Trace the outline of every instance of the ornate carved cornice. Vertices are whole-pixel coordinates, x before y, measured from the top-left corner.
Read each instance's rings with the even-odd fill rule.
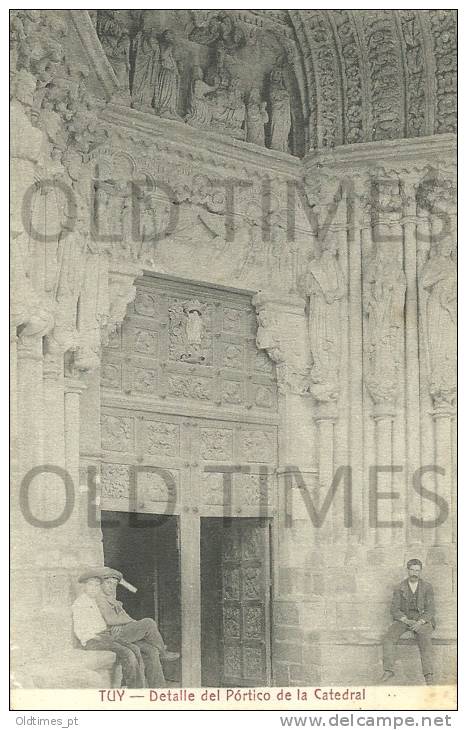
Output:
[[[240,179],[262,179],[266,176],[280,177],[298,179],[301,171],[300,161],[287,154],[257,146],[253,147],[247,143],[206,131],[201,136],[198,130],[183,123],[165,119],[121,106],[109,104],[102,114],[102,121],[112,126],[116,135],[120,134],[124,141],[133,140],[135,144],[145,147],[150,152],[164,153],[165,157],[184,164],[200,163],[213,169],[222,169],[238,175]]]

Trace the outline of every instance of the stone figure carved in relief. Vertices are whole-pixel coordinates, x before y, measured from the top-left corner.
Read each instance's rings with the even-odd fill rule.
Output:
[[[188,113],[185,118],[185,121],[192,126],[203,128],[209,128],[212,120],[212,111],[211,106],[207,97],[208,94],[215,91],[217,87],[207,84],[203,79],[203,69],[199,66],[194,66],[192,73],[192,78]]]
[[[121,11],[117,10],[98,10],[97,21],[97,33],[102,45],[104,51],[115,73],[123,97],[126,98],[129,94],[129,79],[130,63],[129,59],[130,47],[130,39],[128,30],[125,27],[121,18]]]
[[[242,127],[245,120],[245,105],[240,80],[227,68],[224,42],[220,41],[216,44],[214,60],[211,64],[206,74],[206,82],[215,89],[209,93],[205,97],[210,109],[211,119],[211,127],[217,131],[239,138],[244,139],[245,131]]]
[[[457,274],[454,256],[455,244],[448,237],[433,247],[432,252],[421,273],[421,286],[427,296],[422,312],[430,377],[430,392],[436,405],[453,404],[456,395],[457,307],[456,303],[457,293]]]
[[[402,331],[404,320],[404,310],[406,287],[406,280],[399,257],[391,246],[383,242],[374,253],[366,268],[366,272],[363,284],[363,305],[368,321],[368,338],[367,342],[368,370],[366,385],[375,404],[386,404],[393,406],[397,396],[397,383],[402,351]]]
[[[269,118],[266,109],[266,102],[261,102],[260,91],[257,89],[252,89],[249,94],[248,101],[246,108],[246,141],[262,146],[265,146],[265,124],[267,124]]]
[[[288,152],[288,139],[291,127],[290,95],[284,84],[283,73],[281,68],[278,66],[272,70],[270,77],[269,99],[270,103],[270,145],[271,149],[284,152]]]
[[[157,86],[155,98],[155,108],[157,113],[163,117],[173,119],[180,119],[177,109],[179,96],[180,84],[180,74],[177,62],[174,56],[174,36],[170,30],[165,30],[160,41],[160,62]]]
[[[346,285],[338,254],[337,244],[333,236],[324,241],[322,253],[309,263],[304,283],[306,292],[309,297],[309,332],[310,346],[313,362],[310,391],[317,400],[323,402],[336,401],[339,394],[339,375],[341,355],[341,301],[346,294]]]
[[[180,304],[171,306],[169,311],[170,323],[170,336],[175,357],[180,361],[194,363],[200,363],[205,361],[206,357],[202,349],[205,326],[203,320],[203,316],[205,308],[198,300],[191,300]]]
[[[209,45],[213,43],[221,41],[225,46],[231,50],[237,50],[243,46],[246,41],[245,36],[241,28],[233,19],[229,11],[218,13],[214,10],[192,10],[191,13],[194,24],[194,27],[189,34],[190,40],[205,45]]]
[[[228,89],[232,77],[231,73],[227,67],[226,60],[226,50],[223,41],[220,41],[216,44],[215,49],[214,58],[210,64],[206,74],[206,79],[207,83],[217,88],[224,89],[224,90]]]
[[[160,51],[157,35],[153,29],[146,30],[142,29],[137,34],[133,42],[133,47],[135,55],[134,69],[134,73],[132,81],[132,106],[140,110],[144,111],[153,112],[154,98],[158,82],[159,61]]]
[[[281,346],[281,339],[278,330],[278,324],[275,317],[266,309],[259,309],[257,313],[257,320],[258,326],[256,338],[257,348],[266,350],[270,358],[277,364],[285,363],[286,356]]]
[[[245,130],[241,128],[245,119],[245,107],[240,79],[233,77],[231,80],[227,89],[220,88],[208,96],[212,114],[212,127],[217,130],[238,138],[244,139],[245,135]]]

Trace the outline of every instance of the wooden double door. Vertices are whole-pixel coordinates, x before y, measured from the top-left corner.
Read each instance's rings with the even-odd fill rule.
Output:
[[[278,462],[278,400],[275,370],[267,355],[255,347],[256,317],[247,294],[147,275],[138,281],[135,301],[129,305],[123,326],[114,333],[103,352],[101,374],[101,473],[102,507],[103,511],[168,516],[176,529],[166,529],[165,549],[172,559],[154,559],[147,551],[160,551],[161,540],[148,537],[144,546],[127,548],[138,552],[138,574],[146,569],[158,573],[145,581],[158,586],[153,613],[164,623],[164,616],[180,616],[170,626],[180,626],[181,680],[184,687],[211,684],[256,686],[270,683],[270,526],[277,503],[275,470]],[[180,586],[176,596],[172,585]]]

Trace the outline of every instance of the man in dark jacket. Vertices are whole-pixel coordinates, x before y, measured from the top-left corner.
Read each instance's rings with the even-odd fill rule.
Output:
[[[395,645],[406,631],[413,631],[419,648],[423,672],[426,684],[433,684],[432,633],[435,626],[435,617],[434,594],[431,584],[421,579],[422,563],[417,559],[412,559],[407,562],[408,577],[395,588],[390,610],[393,621],[383,639],[383,666],[384,672],[380,682],[390,683],[394,675]]]
[[[151,688],[165,687],[165,681],[160,660],[174,660],[179,658],[179,653],[168,651],[154,619],[148,617],[138,620],[132,619],[123,607],[122,602],[116,599],[116,587],[123,579],[122,572],[105,566],[101,571],[102,581],[101,590],[96,597],[96,603],[113,639],[120,642],[130,643],[140,650],[144,664],[147,686]]]

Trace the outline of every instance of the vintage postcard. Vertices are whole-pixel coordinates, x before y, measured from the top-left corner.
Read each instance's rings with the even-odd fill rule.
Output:
[[[207,9],[10,9],[11,187],[11,705],[13,709],[454,710],[457,702],[456,495],[457,291],[457,11],[453,9]]]

